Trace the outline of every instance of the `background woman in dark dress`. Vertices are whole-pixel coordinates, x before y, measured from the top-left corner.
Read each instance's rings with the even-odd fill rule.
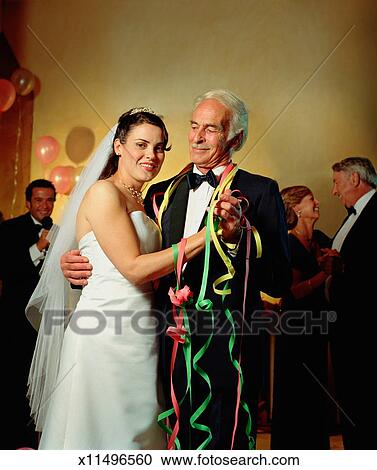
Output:
[[[319,267],[318,259],[321,255],[321,248],[330,247],[330,239],[322,232],[313,228],[319,217],[319,202],[315,199],[311,190],[304,186],[285,187],[281,192],[285,208],[289,232],[293,280],[290,292],[283,300],[283,308],[282,319],[287,318],[288,311],[306,312],[302,317],[290,320],[290,326],[310,328],[311,318],[317,319],[312,332],[308,331],[294,334],[284,331],[276,339],[274,403],[271,442],[271,449],[329,449],[329,439],[326,413],[327,403],[327,395],[323,388],[327,389],[327,347],[326,316],[319,323],[320,313],[328,308],[324,293],[325,283],[327,276]],[[318,327],[321,322],[323,331]]]

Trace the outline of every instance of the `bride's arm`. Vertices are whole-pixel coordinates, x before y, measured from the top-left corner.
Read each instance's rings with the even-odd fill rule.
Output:
[[[173,252],[171,248],[147,254],[140,254],[139,241],[132,220],[128,214],[124,198],[111,182],[101,181],[92,186],[88,192],[79,213],[79,217],[85,217],[105,254],[123,276],[136,285],[164,276],[174,270]],[[189,260],[201,252],[205,245],[205,229],[188,238],[185,250],[185,260]]]

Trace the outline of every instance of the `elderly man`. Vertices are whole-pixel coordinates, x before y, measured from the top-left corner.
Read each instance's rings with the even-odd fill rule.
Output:
[[[27,212],[21,216],[4,221],[0,226],[0,246],[1,251],[0,274],[3,284],[1,301],[2,325],[4,336],[2,343],[4,349],[2,369],[7,371],[7,375],[3,374],[3,393],[7,395],[7,401],[2,402],[13,411],[8,415],[8,421],[4,426],[6,430],[5,436],[2,442],[3,448],[12,449],[24,446],[36,446],[36,439],[29,416],[30,412],[28,402],[25,398],[28,374],[36,340],[36,333],[25,317],[25,307],[39,279],[39,274],[49,242],[46,238],[51,222],[50,216],[53,210],[56,193],[55,188],[51,182],[43,179],[39,179],[31,182],[27,187],[25,192]]]
[[[330,288],[330,295],[337,317],[331,336],[331,343],[334,369],[335,383],[339,404],[339,411],[342,423],[343,440],[345,449],[376,449],[375,430],[377,415],[377,390],[374,372],[376,329],[377,325],[373,293],[376,288],[376,277],[377,255],[376,245],[377,233],[375,222],[377,218],[377,175],[375,169],[369,159],[361,157],[349,157],[333,165],[333,195],[339,198],[348,211],[348,216],[334,238],[332,248],[340,253],[342,266],[333,273]]]
[[[226,285],[216,285],[216,280],[228,271],[219,252],[211,245],[208,272],[204,253],[189,262],[183,269],[181,287],[187,284],[194,295],[194,302],[187,308],[187,323],[177,336],[177,328],[168,295],[169,288],[177,286],[175,276],[167,276],[159,281],[156,308],[162,314],[160,367],[167,410],[160,417],[174,437],[169,439],[169,447],[188,449],[247,449],[255,446],[257,405],[260,382],[260,312],[262,308],[260,290],[278,298],[290,285],[287,232],[282,204],[277,184],[273,180],[238,169],[233,175],[230,190],[224,191],[214,215],[219,216],[221,233],[219,241],[226,259],[232,263],[235,272]],[[163,247],[167,247],[196,232],[203,226],[215,188],[233,168],[232,153],[240,149],[246,140],[248,129],[248,116],[244,103],[233,93],[223,90],[215,90],[202,95],[195,103],[189,134],[189,148],[192,164],[186,171],[171,179],[151,186],[145,198],[145,211],[153,217],[153,199],[160,208]],[[62,268],[66,277],[75,285],[86,284],[80,278],[89,274],[81,268],[91,268],[75,251],[62,257]],[[238,190],[244,199],[243,210],[245,218],[253,225],[258,233],[250,238],[242,223],[239,194],[232,194],[231,190]],[[218,289],[228,289],[229,295],[219,295],[214,288],[214,282]],[[168,194],[161,206],[161,197],[167,190]],[[207,282],[203,282],[202,273],[208,274]]]

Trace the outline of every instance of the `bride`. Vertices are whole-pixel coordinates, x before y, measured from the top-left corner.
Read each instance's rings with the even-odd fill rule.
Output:
[[[158,348],[156,334],[156,321],[152,316],[153,298],[152,281],[174,270],[173,253],[171,248],[160,251],[161,236],[158,226],[145,215],[141,192],[142,186],[153,179],[159,172],[168,148],[168,133],[162,120],[148,108],[134,108],[120,116],[114,137],[111,130],[98,149],[74,192],[55,241],[46,261],[40,282],[27,307],[28,318],[36,327],[40,322],[38,338],[29,378],[29,392],[32,411],[38,430],[42,430],[40,449],[164,449],[165,437],[157,422],[159,407],[157,396],[157,370]],[[82,254],[90,259],[93,267],[92,274],[66,327],[67,315],[61,316],[67,308],[69,290],[60,271],[59,258],[64,251],[73,247],[75,242],[74,231]],[[203,230],[187,239],[185,256],[188,261],[205,247],[205,234]],[[112,148],[109,156],[109,145],[112,140]]]

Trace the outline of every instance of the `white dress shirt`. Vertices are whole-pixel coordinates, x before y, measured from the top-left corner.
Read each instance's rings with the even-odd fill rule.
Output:
[[[41,253],[38,248],[36,243],[29,247],[29,251],[31,259],[34,265],[37,266],[41,260],[45,259],[45,253],[44,249]],[[33,219],[34,224],[38,225],[42,225],[34,218],[31,214],[32,221]],[[39,236],[40,236],[43,229],[42,227],[39,232]]]
[[[365,207],[376,191],[374,188],[358,199],[359,200],[355,203],[354,208],[357,214],[351,214],[343,225],[337,233],[334,239],[332,244],[332,248],[340,252],[344,241],[349,232],[356,221]]]
[[[184,233],[184,238],[186,238],[198,232],[198,231],[215,189],[207,181],[203,181],[200,186],[195,189],[190,189],[189,194],[186,215]],[[226,168],[226,166],[219,166],[212,170],[215,175],[218,176],[222,174]],[[193,172],[201,175],[202,174],[194,164]]]

